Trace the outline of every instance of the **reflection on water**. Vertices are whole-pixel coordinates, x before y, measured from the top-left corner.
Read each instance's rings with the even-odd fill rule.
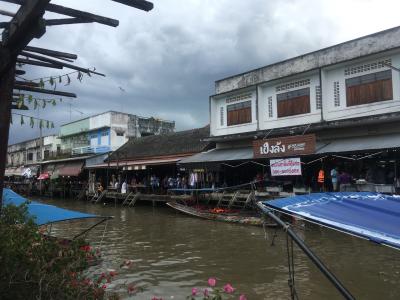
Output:
[[[125,270],[121,270],[116,283],[131,282],[138,286],[144,287],[144,291],[136,296],[136,299],[149,299],[153,296],[163,296],[163,299],[183,299],[191,293],[191,287],[204,287],[210,275],[216,277],[224,283],[229,282],[250,299],[289,299],[287,258],[286,253],[286,238],[283,232],[279,230],[272,247],[271,240],[275,230],[269,228],[265,234],[263,228],[203,220],[176,213],[171,208],[140,206],[133,208],[95,205],[71,200],[43,200],[63,207],[98,214],[115,216],[113,220],[109,221],[105,232],[103,224],[97,227],[86,237],[95,246],[100,246],[104,260],[99,266],[93,267],[92,271],[117,268],[123,260],[130,259],[134,260],[134,268]],[[357,299],[400,299],[400,252],[389,248],[375,245],[369,242],[315,226],[297,230],[312,249],[341,280]],[[300,299],[342,299],[338,293],[301,251],[295,247],[295,274],[297,291]],[[62,225],[54,225],[52,231],[61,236],[70,236],[82,229],[90,226],[91,221],[80,221]]]

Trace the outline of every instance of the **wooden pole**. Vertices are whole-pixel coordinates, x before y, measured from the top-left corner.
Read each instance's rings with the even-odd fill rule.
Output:
[[[0,79],[0,145],[2,145],[0,148],[0,212],[2,207],[2,201],[4,182],[4,176],[7,159],[8,142],[11,114],[11,110],[13,90],[14,83],[15,77],[15,63],[5,72],[4,72]]]

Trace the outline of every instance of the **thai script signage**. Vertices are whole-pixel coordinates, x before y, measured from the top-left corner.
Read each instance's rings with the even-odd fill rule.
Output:
[[[275,159],[271,159],[270,162],[271,176],[293,176],[302,175],[301,166],[301,162],[299,157],[295,158],[291,158]]]
[[[296,136],[291,136],[278,138],[274,138],[263,140],[259,140],[253,141],[253,146],[254,158],[261,158],[280,157],[296,155],[304,155],[311,154],[315,153],[316,139],[314,134],[310,134],[306,135]]]

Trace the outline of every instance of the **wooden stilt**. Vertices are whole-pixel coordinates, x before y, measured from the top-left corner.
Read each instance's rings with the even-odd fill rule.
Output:
[[[5,72],[4,72],[0,79],[0,145],[2,145],[0,148],[0,212],[2,207],[2,199],[4,183],[4,176],[7,159],[7,149],[9,134],[12,100],[13,89],[15,78],[15,63]]]

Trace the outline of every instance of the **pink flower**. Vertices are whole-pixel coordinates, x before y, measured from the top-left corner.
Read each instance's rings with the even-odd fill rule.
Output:
[[[239,298],[239,300],[247,300],[246,296],[243,294],[241,294]]]
[[[203,293],[204,297],[208,297],[209,296],[209,292],[207,288],[205,289],[204,289]]]
[[[208,284],[210,287],[214,287],[215,286],[217,282],[216,278],[213,277],[208,279]]]
[[[131,294],[135,292],[135,286],[133,285],[129,285],[128,288],[128,294]]]
[[[108,288],[107,287],[106,283],[105,285],[104,283],[101,288],[104,289]]]
[[[198,289],[194,287],[193,289],[192,287],[192,296],[196,296],[198,292]]]
[[[223,288],[226,293],[230,294],[234,292],[235,291],[235,287],[234,289],[231,284],[227,283]]]

